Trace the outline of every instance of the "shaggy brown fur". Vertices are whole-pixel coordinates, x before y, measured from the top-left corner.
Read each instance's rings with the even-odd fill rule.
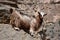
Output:
[[[43,20],[41,19],[43,19],[42,15],[38,12],[37,11],[34,15],[34,17],[25,15],[20,14],[19,12],[14,9],[10,9],[11,13],[12,13],[10,19],[10,25],[11,23],[13,27],[20,28],[28,30],[31,34],[32,36],[36,30],[37,32],[38,30],[41,25]]]

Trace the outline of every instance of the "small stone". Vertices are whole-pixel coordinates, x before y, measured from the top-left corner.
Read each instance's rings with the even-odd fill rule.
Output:
[[[48,30],[44,27],[43,30],[45,32]]]
[[[50,39],[49,35],[47,38],[46,36],[46,40],[50,40]]]

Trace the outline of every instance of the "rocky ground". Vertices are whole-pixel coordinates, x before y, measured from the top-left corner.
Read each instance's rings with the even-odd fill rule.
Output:
[[[60,40],[60,0],[16,0],[18,1],[14,0],[0,0],[0,40],[46,40],[42,38],[44,38],[45,37],[41,38],[42,37],[34,38],[29,35],[29,34],[22,30],[20,31],[15,31],[9,23],[10,18],[9,20],[10,16],[10,14],[9,9],[12,8],[16,8],[16,10],[20,11],[31,16],[32,15],[34,14],[34,10],[38,10],[38,8],[41,12],[42,11],[48,15],[44,16],[43,21],[44,19],[42,26],[46,27],[47,29],[46,34],[49,38],[50,36],[50,40]]]

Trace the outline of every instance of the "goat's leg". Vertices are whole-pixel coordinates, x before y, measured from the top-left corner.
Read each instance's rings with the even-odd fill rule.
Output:
[[[10,19],[10,25],[12,25],[13,29],[15,25],[14,21],[16,21],[14,19]]]
[[[20,30],[20,26],[21,28],[20,24],[20,20],[16,19],[15,21],[15,25],[14,29],[16,30]]]
[[[35,37],[33,38],[37,37],[36,38],[40,37],[40,36],[37,31],[34,31],[34,28],[30,28],[30,32],[31,36]]]
[[[33,35],[34,37],[34,31],[32,27],[31,26],[29,31],[32,37]]]
[[[18,31],[20,30],[18,25],[17,24],[13,24],[13,28]]]

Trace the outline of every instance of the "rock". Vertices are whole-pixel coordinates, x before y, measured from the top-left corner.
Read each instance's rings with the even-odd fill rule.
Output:
[[[60,2],[60,0],[54,0],[54,2],[58,2],[56,3]]]
[[[34,38],[30,35],[27,33],[25,35],[25,32],[23,30],[17,31],[14,30],[11,25],[5,24],[0,24],[0,40],[40,40],[40,36],[39,38]]]
[[[7,24],[1,24],[0,25],[0,40],[42,40],[44,37],[43,38],[39,37],[38,38],[34,38],[24,31],[23,30],[19,31],[15,31],[11,26],[11,25],[8,24],[9,22],[10,18],[9,18],[11,14],[10,14],[9,10],[10,8],[14,8],[18,11],[24,13],[22,14],[26,14],[30,16],[34,15],[36,9],[37,10],[42,11],[48,15],[44,16],[43,20],[43,24],[46,29],[47,29],[46,32],[46,36],[49,36],[50,38],[50,40],[60,40],[60,0],[16,0],[18,1],[14,0],[0,0],[0,23],[4,23],[8,22]],[[51,3],[52,3],[52,4],[51,5]],[[11,6],[11,4],[12,4],[12,5]],[[42,25],[42,27],[43,27],[43,26]],[[42,34],[43,34],[43,33],[42,32]]]

